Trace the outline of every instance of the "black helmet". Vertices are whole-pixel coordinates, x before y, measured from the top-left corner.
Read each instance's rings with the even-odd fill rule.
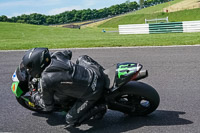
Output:
[[[43,70],[49,65],[51,61],[50,54],[48,48],[33,48],[26,52],[26,53],[22,59],[23,64],[24,66],[27,70],[29,74],[33,77],[39,78],[40,77]]]
[[[24,63],[20,63],[19,67],[16,69],[16,74],[19,81],[27,81],[28,79],[28,74],[26,69],[23,64]]]

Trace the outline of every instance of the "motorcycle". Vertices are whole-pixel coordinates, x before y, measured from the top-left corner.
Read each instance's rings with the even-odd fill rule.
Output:
[[[142,70],[142,65],[138,63],[126,62],[124,63],[119,63],[109,68],[104,70],[104,73],[106,81],[104,89],[105,90],[103,95],[100,99],[101,103],[106,105],[108,109],[122,112],[129,115],[134,116],[142,116],[147,115],[155,111],[159,104],[160,100],[159,95],[155,89],[149,85],[138,81],[139,80],[148,77],[148,70]],[[43,111],[43,109],[39,106],[34,104],[31,100],[31,96],[35,93],[41,91],[39,87],[38,88],[39,80],[40,79],[30,78],[26,81],[22,81],[17,77],[16,70],[12,77],[13,81],[11,88],[12,91],[15,95],[17,102],[21,105],[27,109],[41,113],[48,113]],[[55,111],[68,111],[72,107],[76,100],[76,99],[71,97],[66,100],[64,104],[59,102],[55,96]]]

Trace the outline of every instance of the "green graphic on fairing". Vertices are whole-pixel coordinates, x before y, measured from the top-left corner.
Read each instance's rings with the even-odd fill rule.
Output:
[[[118,78],[122,78],[120,77],[123,76],[131,72],[135,72],[137,68],[136,64],[127,64],[125,65],[120,65],[118,69]]]
[[[20,88],[19,86],[19,82],[13,82],[11,88],[12,92],[17,96],[15,97],[20,97],[23,92]]]

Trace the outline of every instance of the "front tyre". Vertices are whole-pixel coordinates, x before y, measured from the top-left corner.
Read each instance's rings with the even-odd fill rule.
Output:
[[[125,111],[123,109],[123,112],[133,116],[142,116],[147,115],[155,111],[159,104],[160,100],[160,98],[156,90],[152,87],[151,86],[141,82],[131,81],[125,85],[121,88],[120,87],[121,92],[120,93],[116,98],[115,100],[119,103],[124,105],[128,107],[130,107],[131,108]]]

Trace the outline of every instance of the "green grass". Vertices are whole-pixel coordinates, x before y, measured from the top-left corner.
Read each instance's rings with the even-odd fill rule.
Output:
[[[200,33],[181,33],[159,34],[137,35],[119,35],[119,33],[102,33],[102,28],[95,28],[75,29],[41,26],[13,23],[4,23],[0,22],[0,50],[17,49],[27,49],[35,47],[61,48],[87,47],[104,47],[127,46],[152,46],[175,45],[187,45],[200,44]],[[112,30],[118,30],[115,28],[106,28],[105,31]]]
[[[173,0],[175,1],[168,2],[161,4],[157,4],[159,5],[149,7],[141,10],[139,10],[131,14],[127,14],[129,15],[136,14],[151,14],[159,12],[162,12],[163,10],[163,8],[165,8],[169,6],[173,5],[182,1],[184,0]]]
[[[100,28],[104,28],[109,27],[116,28],[119,26],[117,25],[130,24],[140,24],[145,23],[145,18],[147,19],[164,18],[168,16],[169,18],[169,22],[173,22],[188,21],[200,20],[200,15],[196,15],[199,14],[200,14],[200,8],[195,8],[197,9],[185,10],[174,12],[168,13],[162,12],[151,14],[134,14],[121,17],[114,18],[109,21],[106,22],[98,26]]]
[[[129,14],[118,17],[116,17],[100,25],[97,26],[100,28],[108,28],[106,27],[112,28],[116,28],[119,26],[117,25],[130,24],[144,24],[145,22],[145,18],[147,19],[164,18],[168,16],[169,18],[169,22],[173,22],[188,21],[200,20],[200,15],[196,15],[199,14],[200,14],[200,8],[193,9],[189,10],[185,10],[174,12],[166,13],[161,11],[166,7],[169,6],[169,2],[165,3],[150,7],[140,10],[137,11],[133,13],[129,13]],[[183,0],[176,0],[170,2],[170,5],[172,5],[182,1]]]
[[[35,47],[61,48],[94,47],[99,47],[132,46],[155,46],[178,45],[189,45],[200,44],[200,33],[179,33],[157,34],[133,35],[120,35],[116,32],[108,33],[110,32],[103,33],[101,29],[105,29],[107,31],[118,31],[118,24],[139,24],[144,23],[144,19],[147,18],[147,19],[162,18],[168,16],[170,22],[185,21],[200,20],[200,13],[200,9],[187,10],[176,12],[170,13],[166,13],[160,12],[164,8],[168,6],[168,3],[164,3],[156,6],[151,7],[132,13],[119,17],[115,18],[100,25],[98,27],[78,29],[72,29],[56,27],[41,26],[25,24],[13,23],[8,23],[0,22],[0,50],[23,49],[27,49]],[[170,1],[171,5],[183,0],[176,0],[171,3]]]

